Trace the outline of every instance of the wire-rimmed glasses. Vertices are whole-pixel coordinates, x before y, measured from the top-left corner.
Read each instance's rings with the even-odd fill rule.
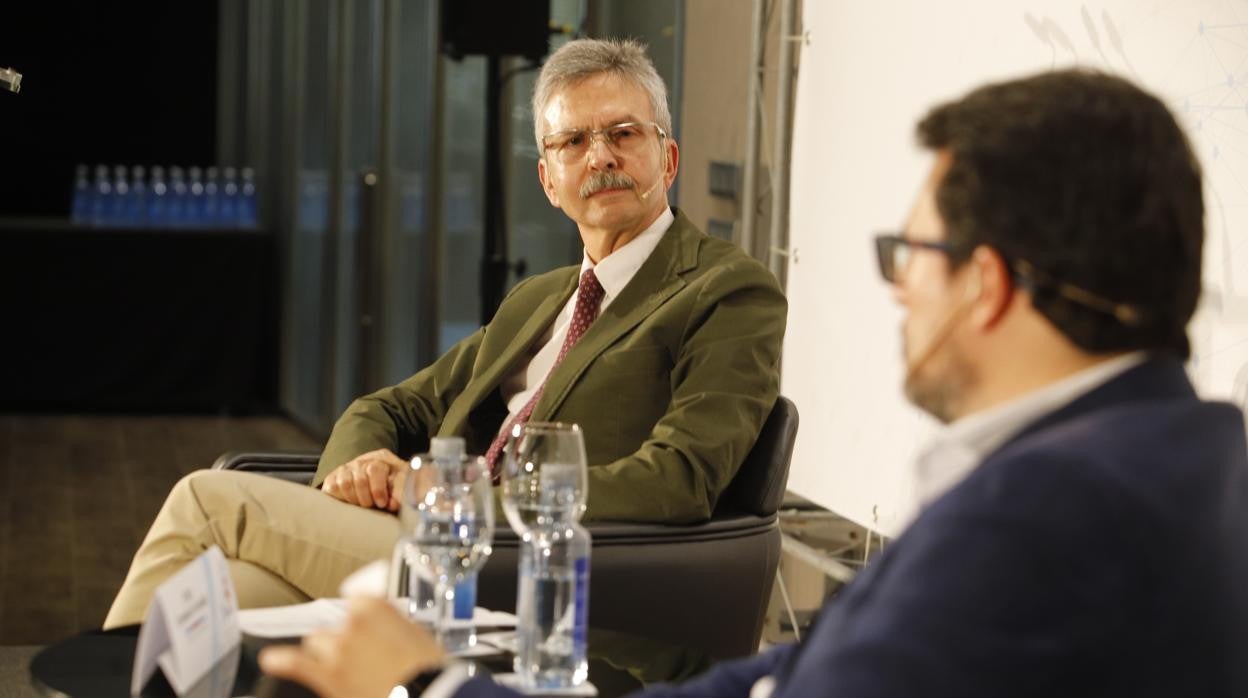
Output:
[[[578,128],[555,131],[542,137],[542,154],[550,154],[562,164],[569,165],[582,161],[587,155],[594,141],[600,139],[617,155],[631,155],[643,152],[654,144],[667,138],[667,132],[655,122],[622,122],[599,129]]]

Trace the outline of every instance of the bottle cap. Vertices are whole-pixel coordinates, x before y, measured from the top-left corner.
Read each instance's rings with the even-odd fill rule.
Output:
[[[454,436],[452,437],[432,437],[430,445],[430,452],[434,459],[449,459],[462,457],[466,451],[466,447],[465,440],[461,437]]]

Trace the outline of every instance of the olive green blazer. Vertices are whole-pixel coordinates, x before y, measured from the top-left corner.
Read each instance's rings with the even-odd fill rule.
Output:
[[[787,304],[773,274],[737,246],[703,234],[678,210],[675,222],[628,285],[601,314],[551,374],[530,419],[578,423],[583,429],[590,470],[586,519],[684,523],[706,519],[752,445],[778,393],[778,370]],[[499,392],[501,382],[525,363],[577,286],[579,266],[570,266],[523,280],[508,294],[491,322],[409,379],[354,401],[338,421],[323,452],[314,484],[319,484],[332,469],[366,451],[387,447],[405,458],[426,449],[430,435],[461,435],[467,440],[470,452],[484,453],[508,414]]]

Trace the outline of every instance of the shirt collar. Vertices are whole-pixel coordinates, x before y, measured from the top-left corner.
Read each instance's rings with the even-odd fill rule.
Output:
[[[597,279],[604,289],[606,298],[613,298],[621,292],[655,249],[664,234],[676,220],[670,208],[666,206],[660,216],[638,236],[605,257],[596,266],[591,262],[587,253],[583,254],[581,273],[593,267]]]
[[[970,415],[956,421],[936,436],[916,463],[916,476],[920,506],[924,506],[945,493],[969,474],[982,460],[1041,417],[1055,411],[1144,361],[1147,355],[1143,352],[1133,352],[1097,364],[996,407]]]

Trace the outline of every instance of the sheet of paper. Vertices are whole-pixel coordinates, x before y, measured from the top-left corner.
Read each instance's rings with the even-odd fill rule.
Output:
[[[135,654],[135,662],[132,673],[131,695],[137,695],[155,670],[160,656],[166,653],[165,648],[169,647],[169,641],[163,608],[158,604],[153,603],[141,627]]]
[[[478,627],[515,627],[517,624],[517,618],[514,614],[506,612],[490,610],[479,607],[474,608],[473,622]]]
[[[337,628],[347,617],[347,601],[343,599],[319,599],[308,603],[278,607],[238,611],[238,623],[243,632],[250,636],[262,638],[277,638],[300,637],[315,630]],[[477,607],[474,611],[473,623],[478,627],[515,627],[517,620],[514,614]],[[429,617],[418,616],[416,620],[428,623],[433,619]],[[395,604],[405,609],[406,600],[398,599]]]
[[[398,586],[391,573],[399,567],[386,560],[377,560],[357,570],[343,580],[339,588],[339,593],[342,597],[367,596],[384,597],[390,595],[390,591]]]
[[[518,649],[518,639],[515,631],[501,631],[497,632],[478,633],[478,643],[490,645],[511,654],[515,654]]]
[[[477,658],[491,656],[495,656],[505,654],[502,650],[493,645],[479,642],[477,645],[452,652],[451,655],[457,658]]]
[[[138,640],[132,682],[132,692],[138,694],[158,665],[175,692],[184,693],[238,644],[241,638],[238,623],[237,603],[224,555],[215,545],[157,587]]]
[[[346,601],[342,599],[319,599],[307,603],[278,607],[255,609],[247,609],[239,611],[239,625],[243,632],[250,636],[264,638],[277,638],[300,637],[318,629],[328,629],[338,627],[347,618]]]
[[[472,624],[479,628],[485,627],[497,628],[516,627],[518,618],[512,613],[491,610],[475,606],[472,620]],[[432,625],[434,618],[434,609],[421,609],[412,619],[427,625]],[[406,599],[399,599],[395,602],[403,604],[400,608],[404,608]],[[453,624],[465,624],[462,620]]]
[[[522,684],[519,675],[512,673],[506,673],[493,675],[494,682],[524,694],[543,696],[598,696],[597,688],[590,682],[586,681],[579,686],[560,689],[530,689]]]

